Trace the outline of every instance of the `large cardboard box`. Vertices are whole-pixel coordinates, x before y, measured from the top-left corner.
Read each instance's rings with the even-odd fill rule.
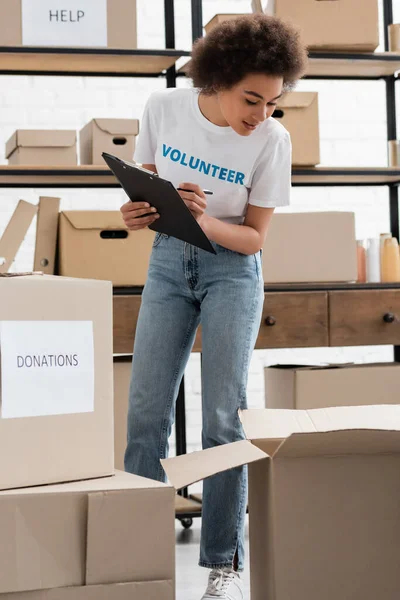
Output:
[[[33,0],[0,0],[0,46],[42,46],[101,47],[135,49],[137,44],[136,0],[108,0],[99,4],[99,0],[82,0],[71,9],[71,3],[63,5],[53,0],[42,0],[39,5]]]
[[[6,157],[10,165],[59,166],[73,166],[77,165],[77,147],[76,132],[67,130],[17,130],[11,137],[6,144]]]
[[[80,132],[80,164],[105,165],[102,153],[106,152],[128,161],[132,161],[135,148],[135,139],[139,132],[139,121],[136,119],[92,119]]]
[[[306,411],[250,410],[240,414],[248,440],[162,461],[164,468],[177,489],[221,471],[249,463],[249,497],[251,594],[252,600],[331,600],[344,599],[371,600],[382,597],[386,600],[398,600],[400,585],[400,572],[398,566],[400,547],[399,499],[400,495],[400,406],[375,406],[371,407],[344,407]]]
[[[111,280],[114,286],[143,286],[146,280],[151,251],[154,239],[154,232],[148,229],[130,231],[125,227],[120,211],[65,211],[60,213],[59,228],[59,274],[66,276]]]
[[[7,594],[2,595],[2,600],[111,600],[174,600],[174,586],[173,581],[168,580],[166,581],[152,581],[112,584],[106,585],[59,588],[47,590]]]
[[[341,406],[351,406],[385,404],[400,404],[400,363],[376,363],[374,364],[353,364],[318,366],[305,366],[279,365],[265,368],[265,400],[267,408],[286,409],[308,409]]]
[[[265,283],[350,282],[357,280],[357,260],[354,212],[337,212],[279,213],[274,215],[269,228],[263,250],[263,272]]]
[[[378,0],[332,0],[326,1],[304,0],[267,0],[265,11],[278,17],[291,22],[300,28],[304,43],[312,50],[327,50],[361,52],[373,52],[379,44],[379,13]]]
[[[320,161],[319,119],[318,102],[318,92],[291,92],[286,94],[280,99],[273,116],[276,119],[289,131],[292,143],[292,164],[296,166],[316,166]]]
[[[175,556],[174,509],[175,492],[173,488],[162,483],[124,473],[120,472],[112,477],[52,486],[44,486],[0,493],[0,592],[16,592],[72,586],[85,586],[151,581],[174,581]]]
[[[0,276],[1,399],[0,426],[0,489],[13,488],[111,475],[114,470],[112,342],[112,289],[110,283],[39,275],[29,276]]]
[[[129,391],[132,367],[132,356],[116,356],[114,359],[114,443],[115,465],[116,469],[124,470],[124,458],[127,442],[127,418],[129,399]]]
[[[34,262],[34,271],[40,271],[47,274],[55,274],[57,244],[58,226],[60,202],[60,198],[46,197],[40,197],[38,208],[36,232]]]

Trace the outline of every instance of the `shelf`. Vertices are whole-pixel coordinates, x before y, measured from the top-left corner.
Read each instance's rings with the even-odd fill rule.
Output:
[[[316,52],[310,53],[309,70],[306,76],[312,78],[316,77],[329,78],[372,79],[393,76],[396,72],[400,70],[400,55],[396,53],[362,53],[358,54],[342,53]]]
[[[292,183],[296,186],[351,186],[355,185],[370,186],[394,184],[400,184],[400,167],[382,167],[378,168],[362,167],[316,167],[308,168],[294,167],[292,174]]]
[[[400,70],[400,54],[387,52],[388,53],[363,53],[355,54],[345,53],[313,52],[309,54],[309,69],[305,78],[340,79],[377,79],[393,75]],[[188,65],[190,61],[187,61],[178,71],[179,74],[185,74]]]
[[[152,77],[162,75],[165,70],[173,66],[179,57],[191,55],[190,53],[173,49],[159,50],[143,50],[108,49],[64,48],[0,47],[0,74],[39,75],[119,76],[129,76]]]
[[[175,513],[177,516],[182,515],[199,515],[201,512],[201,503],[184,497],[176,494],[175,501]]]
[[[325,282],[323,283],[273,283],[265,284],[264,291],[274,293],[310,292],[317,291],[348,291],[371,290],[393,290],[400,289],[400,283],[392,282],[394,283],[333,283]],[[117,287],[113,289],[113,296],[140,296],[143,291],[143,286],[133,286],[131,287]]]
[[[64,188],[116,188],[120,187],[108,167],[87,165],[70,167],[26,166],[18,166],[0,165],[0,187],[19,188],[39,187]],[[371,186],[393,184],[400,184],[400,168],[374,168],[326,167],[302,168],[294,167],[292,181],[294,186],[347,186],[358,185]]]
[[[119,188],[120,186],[112,173],[107,166],[95,166],[89,165],[69,167],[29,166],[8,166],[0,165],[0,187],[18,187],[20,188],[39,187],[67,188],[71,187],[82,188],[87,187],[94,188],[98,187]]]

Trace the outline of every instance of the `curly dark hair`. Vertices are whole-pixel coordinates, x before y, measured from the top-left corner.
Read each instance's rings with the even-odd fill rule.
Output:
[[[210,95],[222,90],[230,89],[251,72],[283,77],[285,91],[290,90],[304,73],[307,65],[307,50],[301,39],[297,29],[278,18],[261,14],[250,14],[224,21],[214,28],[206,37],[198,39],[194,44],[188,74],[193,80],[193,84],[205,94]]]

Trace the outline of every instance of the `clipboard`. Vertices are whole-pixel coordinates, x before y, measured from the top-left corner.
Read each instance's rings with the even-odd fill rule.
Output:
[[[155,222],[150,225],[149,229],[174,237],[211,253],[217,254],[211,243],[171,182],[160,177],[156,174],[107,153],[102,152],[105,161],[132,202],[147,202],[156,208],[160,216]]]

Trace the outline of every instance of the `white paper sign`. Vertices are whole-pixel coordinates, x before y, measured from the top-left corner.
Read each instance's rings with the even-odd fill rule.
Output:
[[[22,44],[32,46],[107,47],[107,0],[22,0]]]
[[[1,418],[5,419],[90,412],[94,412],[94,362],[93,323],[88,321],[4,321],[0,323],[1,379]]]

